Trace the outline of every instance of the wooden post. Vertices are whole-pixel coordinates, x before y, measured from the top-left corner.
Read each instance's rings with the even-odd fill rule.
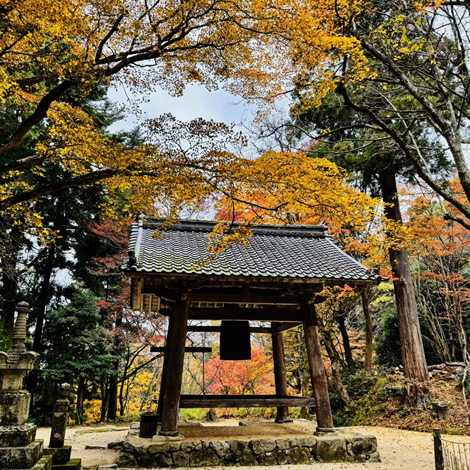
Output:
[[[189,302],[187,293],[184,293],[175,303],[174,312],[169,321],[169,330],[168,335],[171,340],[168,345],[168,352],[165,359],[167,366],[164,395],[162,417],[162,425],[159,434],[166,436],[174,436],[178,435],[178,426],[179,404],[180,399],[184,361],[185,342],[186,342]]]
[[[160,385],[158,405],[157,408],[157,413],[158,421],[161,422],[163,413],[164,401],[164,395],[166,387],[166,383],[168,367],[168,359],[169,353],[164,353],[162,372]],[[166,347],[168,348],[171,340],[170,335],[170,326],[167,332],[166,343]],[[171,320],[170,318],[169,322],[170,324]]]
[[[282,332],[277,331],[277,323],[271,323],[274,370],[276,396],[287,396],[287,390],[286,373],[283,337]],[[292,422],[289,416],[289,410],[287,406],[283,406],[281,407],[277,407],[277,416],[275,420],[278,423]]]
[[[433,432],[434,444],[435,466],[435,470],[444,470],[443,454],[442,447],[441,434],[440,429],[434,429]]]
[[[335,433],[334,429],[328,392],[328,386],[327,379],[323,362],[322,353],[318,329],[318,323],[313,303],[309,303],[307,299],[303,299],[302,305],[304,332],[306,346],[313,389],[316,401],[317,431],[318,434],[327,433]]]

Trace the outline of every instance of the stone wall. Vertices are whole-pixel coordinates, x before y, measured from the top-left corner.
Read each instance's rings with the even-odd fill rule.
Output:
[[[170,437],[156,436],[152,439],[139,439],[131,435],[124,441],[114,441],[109,443],[108,447],[122,451],[116,464],[123,468],[136,467],[150,468],[161,467],[188,467],[229,466],[258,466],[295,464],[310,464],[316,462],[380,462],[378,451],[376,437],[357,434],[340,434],[338,436],[324,437],[305,436],[292,438],[276,439],[255,439],[247,441],[241,440],[188,441],[181,437]]]

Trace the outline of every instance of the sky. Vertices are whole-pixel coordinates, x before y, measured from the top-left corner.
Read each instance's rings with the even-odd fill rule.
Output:
[[[208,92],[204,87],[194,85],[187,87],[182,97],[172,97],[163,90],[157,90],[150,95],[148,103],[139,103],[139,109],[144,113],[143,118],[153,118],[165,113],[170,113],[181,121],[189,121],[196,118],[201,118],[229,124],[233,122],[237,124],[244,120],[251,122],[256,109],[255,105],[249,105],[239,97],[234,96],[223,90]],[[120,85],[117,89],[110,88],[109,97],[112,101],[129,104],[139,96],[132,94],[129,88]],[[130,114],[127,119],[114,124],[111,131],[129,130],[139,124],[141,117]]]

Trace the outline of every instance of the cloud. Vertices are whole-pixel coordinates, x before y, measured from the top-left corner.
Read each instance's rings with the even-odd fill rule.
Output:
[[[187,87],[182,97],[172,97],[162,90],[155,91],[149,97],[148,102],[137,102],[137,112],[128,115],[126,119],[116,123],[112,126],[111,131],[129,130],[135,127],[144,119],[153,118],[165,113],[170,113],[182,121],[189,121],[196,118],[211,119],[218,122],[233,123],[239,124],[243,119],[251,121],[256,109],[254,105],[249,105],[239,97],[234,96],[223,90],[209,92],[204,87],[194,85]],[[132,94],[129,89],[121,87],[109,90],[109,97],[111,101],[127,104],[129,114],[132,108],[141,97]]]

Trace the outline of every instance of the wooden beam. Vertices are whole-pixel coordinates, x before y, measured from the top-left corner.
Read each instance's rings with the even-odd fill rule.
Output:
[[[186,340],[189,305],[189,300],[187,294],[181,294],[181,296],[175,303],[174,311],[169,322],[169,333],[171,340],[168,344],[168,361],[168,370],[166,380],[162,418],[162,426],[159,434],[166,436],[178,436],[178,419],[184,361],[185,344]]]
[[[222,320],[243,321],[268,321],[283,322],[279,327],[283,331],[294,327],[300,325],[303,317],[300,310],[267,308],[232,308],[228,307],[218,308],[203,308],[191,307],[189,310],[189,320],[214,320],[218,321]],[[189,327],[196,328],[188,331],[213,332],[220,332],[220,327],[208,327],[203,326],[199,327]],[[166,316],[171,316],[173,311],[169,309],[163,309],[158,312]],[[270,328],[265,331],[252,331],[260,333],[262,332],[271,333]],[[251,327],[254,328],[264,328],[262,327]]]
[[[220,333],[221,327],[219,326],[188,326],[188,332],[199,332],[216,333]],[[250,327],[250,333],[261,333],[270,334],[271,332],[271,328],[267,327],[260,327],[254,326],[256,327]]]
[[[210,347],[185,347],[184,353],[210,353],[212,352],[212,348]],[[169,350],[167,346],[162,347],[152,346],[151,345],[150,352],[161,352],[165,353]]]
[[[299,326],[302,325],[302,322],[286,322],[282,323],[277,323],[276,329],[278,332],[282,332]]]
[[[317,285],[323,287],[324,285],[339,286],[349,285],[353,287],[379,284],[384,281],[380,279],[372,280],[359,280],[328,278],[305,278],[277,277],[274,282],[272,277],[263,277],[229,276],[216,275],[164,273],[140,272],[126,272],[127,276],[134,278],[152,278],[163,282],[174,281],[180,287],[192,288],[194,284],[195,280],[205,285],[213,281],[217,285],[222,283],[227,284],[247,284],[256,286],[256,287],[265,285],[275,287],[291,285],[306,285],[310,286]]]
[[[195,302],[217,302],[237,304],[270,304],[293,305],[300,305],[300,298],[296,295],[283,295],[280,292],[271,294],[248,294],[240,292],[233,292],[234,290],[231,291],[234,293],[198,293],[197,291],[190,293],[190,301]]]
[[[315,407],[316,403],[314,398],[308,397],[303,397],[285,396],[279,397],[275,395],[181,395],[180,402],[180,408],[236,408],[265,407]]]
[[[324,366],[319,334],[318,329],[318,321],[314,306],[305,298],[302,304],[302,309],[304,316],[304,334],[313,389],[317,405],[316,409],[317,419],[317,432],[325,433],[330,432],[335,432],[333,423],[328,391],[328,386],[326,374]]]
[[[259,290],[255,292],[248,289],[232,288],[221,288],[219,289],[206,289],[194,290],[189,293],[189,300],[192,302],[217,303],[238,304],[270,304],[291,305],[300,306],[301,299],[298,294],[286,293],[286,289],[274,290]],[[175,301],[178,296],[178,291],[171,289],[155,287],[150,287],[141,289],[141,294],[154,294],[161,298],[171,301]],[[318,291],[315,286],[313,291]]]
[[[283,338],[282,332],[279,331],[275,322],[271,323],[272,333],[272,342],[273,354],[274,372],[276,396],[287,396],[286,370],[285,365],[285,360]],[[279,423],[292,422],[289,416],[288,406],[277,406],[277,416],[275,421]]]
[[[308,285],[309,289],[318,286],[320,290],[326,285],[342,285],[346,284],[350,285],[379,284],[377,280],[372,281],[368,280],[355,280],[318,278],[268,277],[227,276],[217,275],[189,274],[138,272],[127,272],[126,274],[132,278],[142,278],[146,280],[151,280],[156,283],[161,283],[175,289],[184,288],[190,289],[194,287],[199,288],[200,286],[221,287],[247,285],[251,287],[268,288],[277,288],[285,286],[293,286]]]
[[[276,321],[281,322],[298,321],[302,321],[302,314],[300,310],[291,310],[264,308],[189,308],[189,319],[196,320],[236,320],[263,321]]]

